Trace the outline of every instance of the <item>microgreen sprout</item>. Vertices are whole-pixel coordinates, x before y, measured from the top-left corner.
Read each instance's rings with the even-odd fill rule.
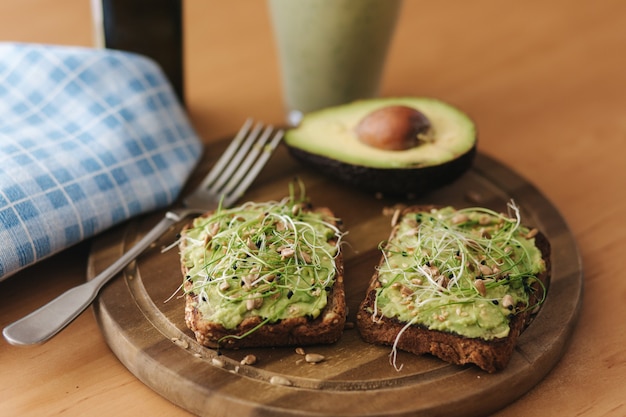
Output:
[[[543,302],[546,290],[537,277],[545,268],[540,251],[536,248],[527,228],[522,225],[519,209],[512,200],[508,205],[508,214],[501,214],[489,209],[476,207],[455,210],[450,207],[405,215],[396,226],[393,236],[379,246],[384,256],[378,270],[379,285],[371,319],[375,321],[382,315],[393,317],[406,324],[396,338],[390,358],[395,367],[397,344],[404,331],[415,323],[434,329],[450,329],[452,319],[464,324],[452,330],[467,337],[481,337],[488,340],[508,334],[508,322],[511,315],[530,309]],[[536,298],[538,304],[530,305],[531,291],[544,291]],[[504,296],[507,300],[508,309],[500,304]],[[514,300],[512,309],[509,300]]]
[[[224,336],[218,340],[218,345],[221,345],[224,340],[229,339],[235,339],[240,340],[244,338],[253,333],[263,326],[269,322],[269,318],[266,318],[257,325],[251,329],[244,333],[240,335],[228,335]]]
[[[293,182],[289,186],[289,195],[280,201],[248,202],[238,207],[229,209],[220,207],[210,215],[197,218],[190,227],[181,234],[181,259],[188,271],[189,278],[184,287],[185,293],[197,295],[197,307],[207,320],[218,322],[228,329],[233,329],[247,317],[255,316],[260,318],[261,324],[252,331],[267,323],[271,323],[290,317],[317,316],[327,303],[327,288],[333,287],[336,271],[336,258],[339,254],[343,234],[336,225],[338,219],[330,218],[327,213],[312,211],[302,182],[298,182],[298,190]]]

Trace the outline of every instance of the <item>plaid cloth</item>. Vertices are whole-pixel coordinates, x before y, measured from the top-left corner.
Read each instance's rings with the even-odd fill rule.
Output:
[[[54,46],[0,43],[0,281],[19,270],[136,215],[169,205],[175,200],[200,155],[202,146],[160,68],[152,61],[139,55],[117,51]]]

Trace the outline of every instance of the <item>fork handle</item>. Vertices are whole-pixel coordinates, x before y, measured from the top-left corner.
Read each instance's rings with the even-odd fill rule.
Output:
[[[72,288],[33,312],[4,328],[3,335],[8,342],[14,345],[30,345],[43,343],[53,337],[68,325],[84,311],[94,300],[102,286],[114,277],[125,267],[138,256],[172,226],[194,212],[189,210],[182,210],[178,211],[168,211],[162,220],[158,223],[137,243],[112,264],[91,280]]]

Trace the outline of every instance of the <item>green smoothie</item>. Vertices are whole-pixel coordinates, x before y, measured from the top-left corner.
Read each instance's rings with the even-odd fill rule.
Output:
[[[377,95],[388,47],[391,40],[402,0],[268,0],[277,45],[283,85],[283,93],[289,121],[293,125],[297,124],[303,113],[363,98],[370,98]]]

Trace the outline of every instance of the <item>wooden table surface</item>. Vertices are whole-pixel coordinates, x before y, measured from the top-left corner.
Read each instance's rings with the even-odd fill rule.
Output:
[[[626,2],[619,0],[533,0],[509,3],[497,0],[406,1],[388,61],[381,95],[433,96],[450,102],[465,110],[479,125],[479,150],[503,162],[542,191],[562,213],[577,241],[584,265],[584,298],[577,327],[561,361],[537,387],[496,415],[516,416],[529,411],[543,415],[626,416],[626,334],[622,318],[626,315],[626,281],[622,275],[626,265],[626,167]],[[276,57],[264,1],[186,0],[185,7],[187,105],[195,127],[207,144],[233,133],[248,115],[275,124],[282,124],[283,114]],[[183,416],[188,415],[136,379],[117,359],[105,342],[91,311],[87,311],[58,336],[44,345],[21,349],[0,341],[0,415],[32,416],[51,415]],[[92,42],[89,2],[82,0],[25,0],[0,3],[0,40],[90,46]],[[83,243],[0,282],[0,326],[4,327],[70,287],[85,281],[90,242]]]

